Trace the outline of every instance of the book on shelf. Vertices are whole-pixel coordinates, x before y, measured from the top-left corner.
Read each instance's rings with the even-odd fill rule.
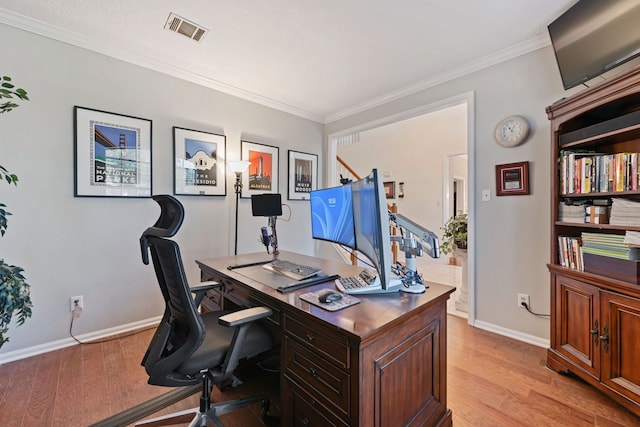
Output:
[[[638,190],[638,152],[624,152],[612,154],[580,151],[568,151],[564,150],[560,152],[559,164],[560,191],[562,195],[573,194],[586,194],[602,192],[611,192],[634,191]]]
[[[569,236],[558,236],[558,241],[559,263],[562,267],[564,267],[580,271],[584,271],[584,266],[581,248],[582,245],[581,238]]]
[[[558,220],[562,222],[576,223],[609,224],[609,213],[611,202],[609,198],[604,199],[582,199],[578,200],[572,199],[567,199],[560,202],[558,212]]]
[[[622,198],[612,198],[612,205],[610,210],[609,223],[613,225],[630,226],[640,226],[640,203],[638,202]]]
[[[582,252],[597,255],[614,258],[629,260],[640,260],[640,248],[629,245],[625,240],[625,235],[614,234],[596,233],[583,232],[581,235],[582,245]]]

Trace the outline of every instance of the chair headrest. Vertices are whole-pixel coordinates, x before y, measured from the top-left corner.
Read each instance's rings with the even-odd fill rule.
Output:
[[[141,236],[140,241],[143,263],[149,264],[148,253],[148,236],[161,237],[173,237],[177,232],[181,226],[184,218],[184,207],[176,198],[170,195],[155,195],[151,197],[160,205],[161,211],[158,219],[153,226],[146,229]]]

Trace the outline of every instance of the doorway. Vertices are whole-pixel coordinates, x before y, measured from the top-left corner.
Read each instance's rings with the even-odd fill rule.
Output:
[[[443,153],[433,156],[421,156],[414,153],[416,146],[411,149],[398,148],[398,141],[390,141],[384,150],[368,150],[368,167],[372,167],[371,158],[372,152],[379,152],[386,159],[391,156],[391,152],[403,151],[407,161],[418,159],[421,163],[422,170],[426,171],[440,164],[439,168],[448,170],[438,173],[438,177],[427,184],[431,186],[437,185],[437,195],[421,197],[427,190],[424,186],[408,184],[406,179],[400,179],[398,172],[381,170],[385,181],[396,181],[395,173],[399,181],[403,182],[405,198],[401,199],[404,204],[413,197],[414,201],[422,197],[425,209],[431,209],[427,219],[435,221],[428,228],[440,236],[442,226],[451,213],[462,210],[469,213],[468,268],[469,302],[474,301],[475,280],[473,214],[474,199],[473,195],[474,143],[474,92],[464,94],[395,114],[328,135],[326,174],[326,186],[334,186],[339,184],[338,169],[336,159],[339,150],[338,143],[343,144],[347,141],[360,142],[367,131],[378,129],[407,120],[462,104],[466,105],[466,116],[459,122],[466,140],[466,147],[453,153]],[[466,167],[464,173],[454,173],[454,179],[448,180],[449,173],[456,170],[453,166],[449,166],[449,157],[455,157],[455,161],[462,161]],[[468,321],[472,324],[475,320],[475,305],[470,302],[468,312]],[[438,137],[434,143],[443,142]],[[364,173],[369,172],[365,166]],[[433,210],[437,203],[437,210]]]

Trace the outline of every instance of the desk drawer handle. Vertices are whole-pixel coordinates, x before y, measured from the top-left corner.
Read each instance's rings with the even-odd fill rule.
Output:
[[[311,342],[315,339],[315,336],[310,334],[307,334],[307,339],[310,343]]]
[[[317,377],[318,376],[318,372],[316,368],[310,368],[309,372],[313,377]]]

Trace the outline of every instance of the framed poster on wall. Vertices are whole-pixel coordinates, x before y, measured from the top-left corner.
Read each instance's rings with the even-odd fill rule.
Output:
[[[74,106],[74,156],[75,172],[74,197],[148,197],[152,195],[151,135],[152,120],[76,106]]]
[[[174,127],[174,194],[181,195],[226,196],[226,175],[225,170],[226,148],[226,136],[213,133]]]
[[[242,187],[241,198],[250,198],[252,194],[275,193],[279,193],[279,181],[278,177],[279,157],[279,147],[241,140],[241,159],[250,162],[249,169],[242,175]]]
[[[288,167],[288,200],[309,200],[310,196],[310,192],[317,189],[317,181],[318,175],[317,171],[318,155],[289,150]]]

